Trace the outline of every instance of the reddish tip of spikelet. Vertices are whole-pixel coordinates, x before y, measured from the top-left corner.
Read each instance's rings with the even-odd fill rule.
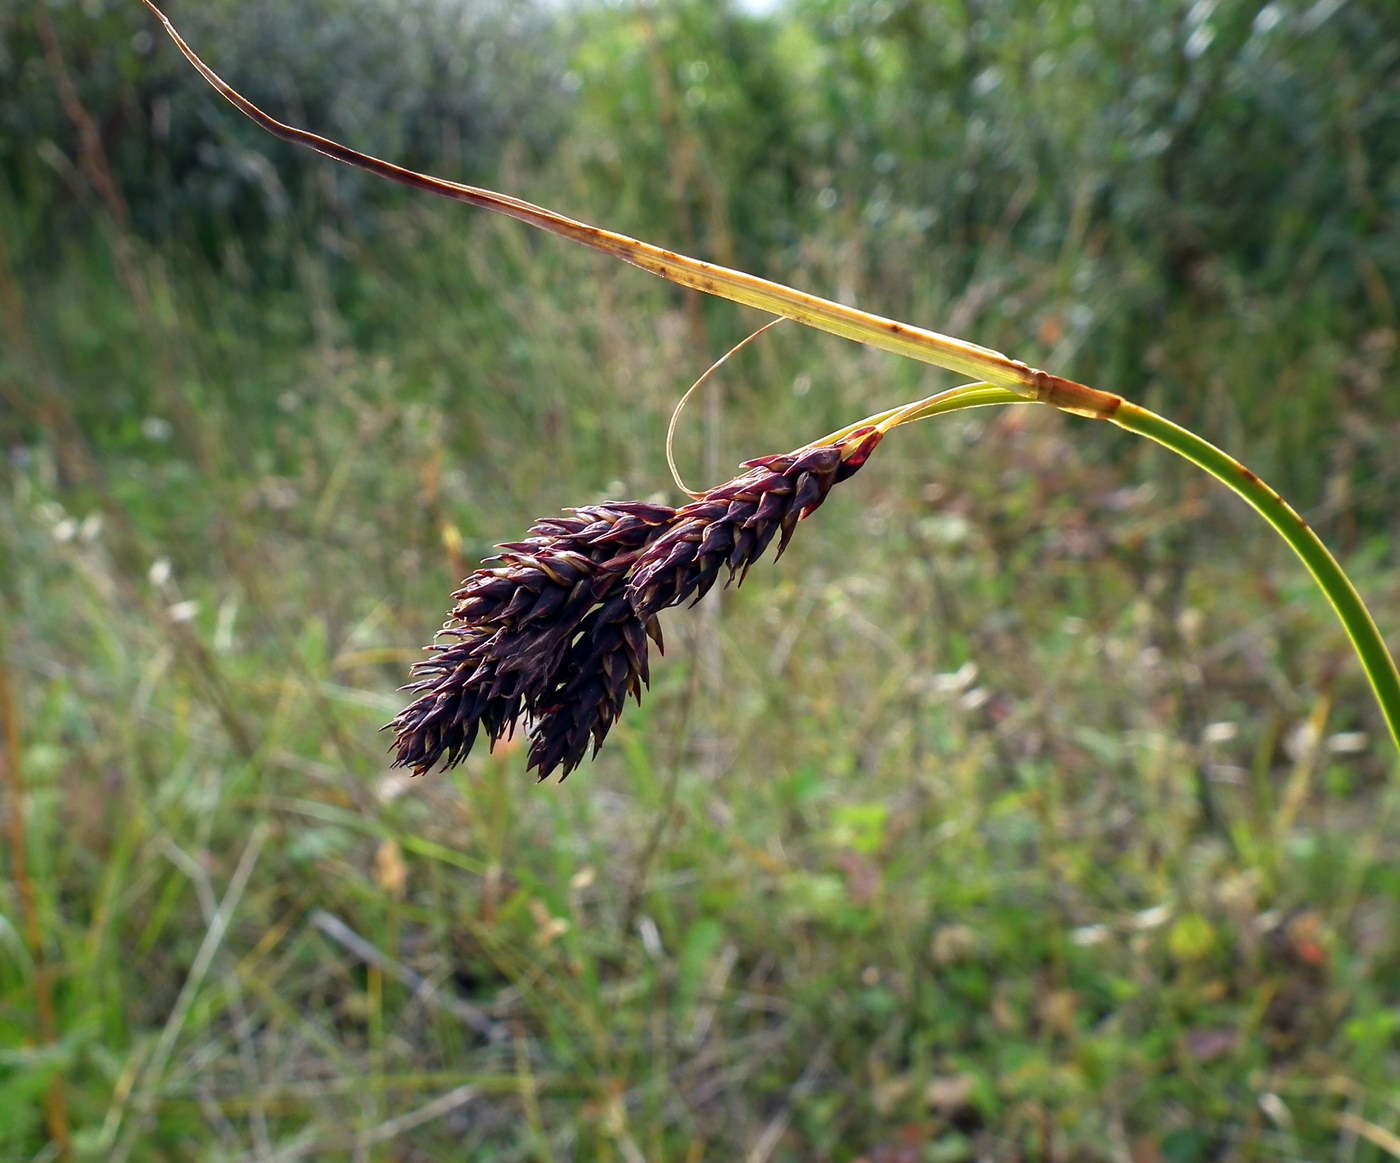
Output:
[[[871,426],[854,429],[841,444],[842,452],[841,465],[835,478],[837,482],[844,481],[854,474],[866,461],[883,439],[885,434],[881,429]]]

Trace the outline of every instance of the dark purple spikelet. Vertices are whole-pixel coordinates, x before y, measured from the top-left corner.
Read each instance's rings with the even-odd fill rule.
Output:
[[[588,581],[597,573],[597,567],[647,543],[675,516],[672,507],[638,502],[618,502],[570,510],[560,516],[538,520],[521,541],[498,546],[502,553],[489,560],[503,563],[497,567],[481,569],[465,580],[453,596],[456,601],[451,618],[465,624],[522,624],[555,620],[568,604],[592,605]]]
[[[742,581],[749,567],[760,557],[776,535],[779,539],[778,556],[786,549],[798,520],[819,508],[833,485],[856,472],[883,437],[878,428],[860,428],[836,443],[744,462],[748,471],[678,510],[669,528],[640,553],[628,577],[627,596],[643,618],[688,600],[698,603],[715,583],[723,569],[728,569],[728,582]]]
[[[638,550],[665,528],[676,512],[671,507],[633,502],[584,507],[535,523],[522,541],[502,546],[495,565],[474,572],[454,595],[456,603],[428,658],[414,666],[415,681],[406,688],[419,696],[387,726],[394,732],[395,765],[423,773],[443,759],[448,767],[464,759],[482,730],[492,745],[510,733],[520,715],[539,713],[538,700],[551,691],[570,642],[589,611],[619,588]]]
[[[449,645],[437,643],[428,648],[432,656],[413,667],[417,680],[403,689],[416,692],[420,695],[388,725],[395,733],[395,766],[411,768],[419,775],[443,758],[449,768],[465,758],[482,728],[493,743],[508,733],[523,709],[521,698],[500,689],[493,672],[494,664],[482,661],[478,653],[494,634],[489,628],[472,631],[454,631],[459,640]]]
[[[648,684],[647,638],[650,634],[660,646],[660,631],[654,620],[649,627],[637,614],[621,592],[590,612],[585,618],[558,669],[558,682],[551,694],[538,700],[538,712],[532,730],[527,770],[537,770],[541,781],[562,767],[561,780],[582,762],[591,744],[595,757],[613,723],[619,718],[629,693],[640,703],[642,688]]]

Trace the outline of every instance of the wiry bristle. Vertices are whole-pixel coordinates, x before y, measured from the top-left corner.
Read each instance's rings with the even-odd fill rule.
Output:
[[[421,774],[442,760],[448,767],[462,761],[482,732],[493,745],[511,732],[522,715],[533,721],[528,764],[542,779],[559,769],[566,776],[601,746],[630,694],[639,699],[648,679],[647,636],[662,644],[655,613],[692,597],[697,601],[713,586],[723,568],[739,579],[777,536],[781,556],[798,520],[816,510],[835,483],[855,473],[881,439],[879,430],[862,427],[836,443],[746,462],[747,471],[680,510],[633,501],[579,508],[536,523],[521,541],[503,545],[494,565],[474,572],[454,595],[453,614],[407,688],[419,697],[387,726],[394,732],[395,764]]]
[[[647,617],[690,598],[697,603],[715,583],[722,569],[728,570],[728,581],[742,580],[749,567],[760,557],[776,535],[779,539],[778,557],[785,551],[797,522],[821,505],[833,484],[850,476],[860,467],[883,436],[876,428],[858,429],[839,443],[745,462],[749,471],[718,487],[678,511],[670,527],[637,558],[628,581],[627,595],[638,612]]]

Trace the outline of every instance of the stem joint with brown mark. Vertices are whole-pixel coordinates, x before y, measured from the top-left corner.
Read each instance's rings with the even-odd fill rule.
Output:
[[[1079,416],[1094,419],[1111,420],[1124,402],[1122,397],[1111,393],[1104,392],[1041,370],[1028,368],[1030,384],[1035,390],[1035,400]]]

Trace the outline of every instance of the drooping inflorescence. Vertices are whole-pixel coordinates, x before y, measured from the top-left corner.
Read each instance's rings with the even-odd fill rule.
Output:
[[[617,502],[571,510],[535,523],[522,541],[502,545],[498,557],[463,581],[450,617],[407,688],[418,697],[387,726],[394,732],[395,764],[421,775],[442,760],[449,767],[464,760],[481,732],[493,746],[525,719],[531,740],[528,765],[542,780],[559,768],[566,777],[592,750],[595,755],[630,694],[639,701],[649,680],[647,638],[662,646],[657,613],[688,600],[699,601],[726,569],[728,582],[739,582],[777,535],[781,557],[797,522],[820,506],[834,484],[849,477],[864,463],[884,433],[866,426],[830,443],[746,462],[745,472],[679,509],[638,502]]]

